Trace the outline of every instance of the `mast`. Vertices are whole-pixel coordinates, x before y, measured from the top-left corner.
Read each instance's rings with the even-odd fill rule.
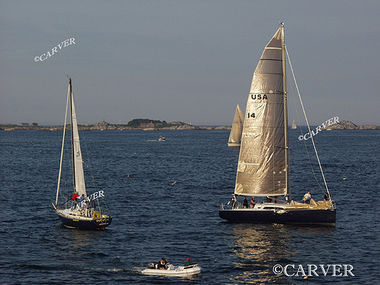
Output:
[[[70,104],[71,116],[71,141],[72,159],[72,164],[73,178],[73,182],[74,192],[76,191],[76,187],[75,170],[75,166],[74,147],[74,137],[73,132],[74,134],[73,125],[73,101],[72,92],[71,77],[69,80]]]
[[[290,197],[289,176],[289,157],[288,136],[288,124],[287,103],[287,90],[286,69],[286,64],[285,45],[284,24],[285,23],[281,22],[282,44],[281,42],[282,48],[282,59],[283,77],[283,81],[284,115],[284,125],[285,147],[285,169],[286,173],[285,178],[286,196],[285,194],[286,201],[290,201]]]

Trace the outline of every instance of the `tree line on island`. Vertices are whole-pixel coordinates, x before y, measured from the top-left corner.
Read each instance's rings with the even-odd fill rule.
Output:
[[[224,130],[229,130],[232,126],[195,126],[191,124],[179,121],[168,122],[164,121],[148,119],[134,119],[125,124],[115,124],[102,121],[95,124],[79,125],[79,130]],[[31,124],[27,123],[15,124],[0,124],[0,130],[6,131],[21,130],[48,130],[52,131],[57,130],[61,130],[63,126],[42,126],[35,122]],[[328,126],[328,130],[380,130],[380,126],[372,125],[357,125],[349,121],[342,120],[338,123]]]

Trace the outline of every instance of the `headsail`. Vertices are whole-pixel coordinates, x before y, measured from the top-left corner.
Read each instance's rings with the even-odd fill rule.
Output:
[[[274,196],[285,195],[288,193],[287,184],[287,158],[284,122],[286,119],[284,100],[285,87],[283,57],[284,59],[284,37],[283,24],[280,27],[266,46],[254,73],[248,98],[244,121],[236,180],[235,189],[235,194],[251,196]]]
[[[72,137],[73,166],[74,184],[75,191],[77,191],[80,196],[83,194],[86,196],[86,191],[84,175],[83,167],[83,163],[81,150],[78,129],[77,120],[75,108],[74,99],[71,83],[71,78],[69,82],[70,88],[71,112]]]
[[[228,142],[229,144],[231,143],[240,144],[241,137],[243,125],[243,116],[240,108],[239,105],[237,105],[234,117],[230,134]]]

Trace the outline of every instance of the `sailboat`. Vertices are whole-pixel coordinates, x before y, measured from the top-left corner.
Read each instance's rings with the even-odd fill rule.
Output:
[[[228,141],[228,147],[239,147],[240,145],[241,136],[243,127],[243,121],[244,121],[242,113],[240,108],[239,105],[237,105],[232,126],[230,133],[230,135]]]
[[[104,197],[105,195],[103,190],[96,191],[87,197],[83,166],[82,155],[79,137],[78,127],[74,101],[74,97],[72,89],[71,79],[70,77],[68,89],[62,142],[60,162],[56,195],[56,200],[52,205],[61,220],[63,225],[68,228],[72,228],[92,230],[97,229],[103,229],[112,223],[112,218],[109,214],[104,202]],[[60,204],[58,203],[59,199],[61,181],[62,167],[65,145],[65,137],[67,125],[68,106],[70,105],[71,131],[71,153],[72,165],[73,187],[72,191],[73,195]]]
[[[287,55],[294,79],[294,73],[284,41],[284,24],[282,23],[265,48],[254,73],[246,107],[237,171],[235,186],[232,203],[222,204],[219,213],[220,217],[230,222],[277,223],[326,224],[335,224],[336,218],[336,206],[332,200],[315,146],[314,141],[312,141],[326,190],[324,200],[316,202],[308,196],[304,203],[292,201],[290,196],[289,173],[288,120],[287,116],[286,67],[285,55]],[[299,92],[298,86],[295,81],[301,104],[309,130],[310,128]],[[266,200],[260,203],[255,202],[254,197],[266,197]],[[249,208],[246,201],[247,196],[252,197],[252,203]],[[242,207],[238,200],[239,196],[246,197]]]
[[[297,129],[297,127],[295,122],[293,119],[291,129]]]

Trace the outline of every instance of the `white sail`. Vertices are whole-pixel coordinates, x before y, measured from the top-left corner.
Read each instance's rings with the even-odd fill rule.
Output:
[[[81,150],[78,129],[77,120],[75,108],[74,98],[71,85],[71,78],[70,81],[71,107],[71,113],[72,135],[72,143],[73,161],[74,189],[81,196],[83,193],[86,197],[86,191],[84,175],[83,167],[83,163]]]
[[[296,129],[297,127],[295,122],[293,119],[292,124],[291,128],[293,129]]]
[[[284,97],[285,87],[283,59],[284,57],[284,50],[283,45],[284,37],[283,26],[280,27],[265,48],[254,73],[246,107],[241,143],[235,188],[235,194],[250,196],[278,196],[287,194],[287,167],[286,163],[287,159],[285,132],[284,126],[285,116]]]
[[[230,134],[228,141],[228,144],[240,144],[241,137],[243,126],[243,116],[240,108],[239,105],[237,105],[234,117]]]

